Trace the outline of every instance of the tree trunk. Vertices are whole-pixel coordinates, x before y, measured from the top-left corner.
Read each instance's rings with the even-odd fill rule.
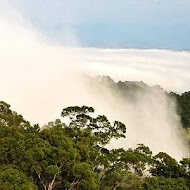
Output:
[[[45,185],[41,179],[41,175],[39,174],[37,174],[40,181],[44,188],[44,190],[47,190],[47,185]]]
[[[55,181],[56,175],[54,175],[53,180],[52,180],[50,184],[49,182],[48,189],[49,190],[53,190],[53,186]]]
[[[75,185],[76,185],[81,181],[79,180],[74,180],[71,185],[71,187],[66,190],[70,190],[74,189]]]

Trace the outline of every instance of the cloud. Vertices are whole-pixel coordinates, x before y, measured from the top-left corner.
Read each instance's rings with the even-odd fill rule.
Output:
[[[81,74],[84,73],[94,76],[99,75],[108,75],[117,80],[136,80],[143,81],[151,85],[158,84],[162,86],[166,89],[180,92],[184,90],[188,90],[190,79],[188,74],[189,70],[190,54],[187,52],[177,52],[162,50],[115,49],[79,48],[69,48],[56,46],[49,41],[45,41],[41,34],[30,26],[20,15],[15,12],[14,15],[0,15],[0,85],[1,89],[0,94],[0,99],[6,101],[12,105],[13,109],[23,114],[25,118],[35,123],[38,122],[42,124],[59,117],[62,108],[71,105],[91,105],[95,107],[99,113],[104,113],[113,118],[119,118],[124,121],[128,122],[128,131],[132,130],[131,134],[135,133],[131,127],[142,123],[149,125],[145,130],[142,128],[135,132],[140,135],[143,130],[142,136],[149,138],[146,135],[149,134],[150,142],[144,141],[156,151],[163,149],[171,153],[182,155],[186,153],[185,148],[175,132],[173,136],[171,127],[174,123],[176,114],[173,110],[166,112],[168,100],[160,94],[160,98],[163,103],[158,114],[154,116],[155,125],[148,124],[148,119],[150,119],[151,115],[158,105],[155,100],[150,105],[150,102],[139,103],[139,108],[142,112],[141,119],[137,124],[134,118],[139,117],[139,113],[136,109],[136,105],[131,105],[127,99],[123,106],[129,105],[129,108],[119,107],[115,110],[115,96],[111,105],[110,101],[93,96],[85,86],[82,79]],[[146,138],[141,138],[137,134],[137,138],[129,141],[137,143],[138,138],[143,141]],[[141,98],[145,99],[156,96],[148,93]],[[159,125],[167,128],[162,135],[163,131],[158,129]],[[162,142],[157,144],[153,143],[155,135],[157,140]],[[175,122],[175,129],[177,129],[179,123]],[[76,40],[76,38],[72,37],[70,39]],[[151,136],[154,130],[154,136]],[[135,137],[132,134],[130,138]],[[123,115],[126,111],[127,115]],[[127,116],[130,119],[126,120]]]
[[[161,88],[147,88],[141,83],[135,83],[140,88],[135,88],[127,86],[128,83],[124,83],[117,86],[110,80],[104,78],[104,80],[98,79],[102,82],[94,82],[90,83],[89,88],[89,94],[93,97],[92,99],[97,101],[93,106],[111,118],[121,121],[125,123],[127,127],[126,139],[112,140],[109,146],[111,148],[116,148],[120,147],[127,148],[135,148],[137,144],[142,143],[149,146],[154,153],[158,153],[160,151],[166,152],[176,158],[180,159],[189,155],[188,146],[184,139],[184,135],[182,135],[182,129],[180,125],[180,118],[176,112],[176,106],[175,101],[171,97],[167,96]],[[118,88],[118,86],[122,87],[122,89]],[[142,91],[141,86],[143,89]]]
[[[97,71],[96,73],[112,76],[115,80],[132,80],[143,81],[149,84],[153,85],[157,84],[162,86],[167,90],[171,90],[179,92],[183,91],[188,90],[190,78],[188,73],[190,68],[189,62],[190,62],[190,52],[178,52],[166,50],[150,50],[128,49],[84,49],[84,55],[87,51],[87,56],[84,58],[86,63],[89,63],[89,67]]]

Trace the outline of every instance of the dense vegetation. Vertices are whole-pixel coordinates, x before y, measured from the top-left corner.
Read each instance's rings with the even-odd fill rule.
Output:
[[[79,189],[84,190],[141,190],[185,190],[190,189],[190,158],[183,159],[179,162],[165,153],[161,152],[157,155],[153,155],[149,148],[140,143],[135,150],[114,149],[112,150],[106,148],[106,146],[112,138],[125,138],[126,126],[122,123],[116,120],[112,125],[105,115],[101,115],[93,117],[94,108],[85,106],[79,107],[78,106],[64,108],[61,114],[63,118],[67,118],[65,123],[58,119],[53,122],[49,122],[44,128],[37,125],[31,126],[29,122],[23,119],[23,117],[10,109],[10,105],[4,102],[0,102],[0,189],[3,190],[63,190],[75,190]]]
[[[190,92],[186,92],[181,94],[181,95],[171,92],[170,94],[176,98],[177,102],[178,112],[181,117],[181,121],[183,125],[184,128],[190,128]]]

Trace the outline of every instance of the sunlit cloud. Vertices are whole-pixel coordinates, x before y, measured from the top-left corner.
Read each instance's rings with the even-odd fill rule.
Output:
[[[62,46],[58,47],[51,42],[46,40],[37,30],[33,28],[18,14],[14,14],[14,17],[0,14],[0,87],[1,85],[0,99],[6,101],[12,105],[14,110],[16,110],[33,123],[39,123],[43,124],[60,116],[61,109],[70,105],[90,105],[95,106],[99,112],[107,114],[108,116],[115,117],[121,116],[121,120],[128,122],[132,135],[136,133],[130,127],[135,126],[134,115],[128,115],[129,120],[124,119],[128,116],[120,114],[125,107],[120,107],[114,110],[111,104],[110,106],[108,101],[101,101],[90,94],[84,85],[81,74],[87,74],[92,76],[103,75],[108,75],[117,81],[122,80],[144,81],[146,83],[152,85],[161,85],[165,90],[181,92],[189,89],[190,78],[189,74],[190,66],[190,52],[177,52],[166,50],[115,49],[87,48],[70,48]],[[160,121],[152,127],[142,118],[146,115],[149,120],[153,110],[158,105],[153,100],[153,108],[151,104],[139,104],[143,114],[139,123],[143,122],[148,125],[147,129],[138,131],[143,131],[150,130],[148,134],[152,135],[152,130],[157,130],[155,134],[157,139],[162,139],[163,145],[162,149],[177,155],[176,150],[180,150],[180,157],[183,153],[183,149],[180,141],[176,134],[173,137],[177,139],[174,144],[168,141],[172,141],[171,128],[170,124],[174,123],[172,118],[178,115],[172,110],[172,116],[168,117],[168,112],[164,111],[168,107],[164,104],[160,108],[162,115],[156,115],[154,121]],[[167,128],[165,135],[159,134],[157,127],[160,124]],[[153,149],[157,151],[160,147],[151,142],[153,142],[151,137],[149,142],[145,141]],[[141,134],[136,136],[137,138],[131,139],[130,142],[137,143],[138,138],[142,140],[145,138],[139,138]],[[79,42],[75,36],[71,33],[71,40]],[[133,112],[137,111],[135,105],[131,105]],[[166,122],[167,119],[172,119],[172,122]],[[179,123],[175,123],[176,130]],[[175,150],[171,148],[176,145]],[[126,113],[130,113],[129,108]],[[162,95],[159,96],[162,100]],[[129,139],[135,136],[133,135]]]

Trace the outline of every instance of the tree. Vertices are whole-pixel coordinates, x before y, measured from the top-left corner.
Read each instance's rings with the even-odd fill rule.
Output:
[[[143,189],[146,190],[188,190],[189,188],[185,180],[181,178],[174,179],[170,178],[158,177],[155,177],[151,178],[146,178],[143,185]]]
[[[96,145],[104,146],[109,143],[112,138],[116,138],[117,139],[122,137],[123,139],[125,136],[126,130],[126,126],[122,123],[118,121],[114,121],[113,126],[109,121],[106,116],[102,115],[100,115],[94,118],[89,115],[89,114],[94,112],[94,108],[85,106],[79,107],[80,106],[75,106],[73,107],[68,107],[64,109],[63,108],[62,115],[64,117],[69,117],[70,121],[68,127],[71,131],[72,130],[74,137],[77,138],[78,134],[77,134],[80,130],[84,132],[86,134],[92,134],[94,142],[92,143],[96,143]]]
[[[0,184],[1,190],[37,190],[37,186],[34,185],[31,177],[27,177],[26,174],[17,169],[16,168],[14,165],[2,165],[0,168]]]
[[[175,159],[171,157],[167,154],[163,152],[160,152],[154,157],[155,165],[151,170],[152,175],[155,176],[162,176],[168,178],[175,178],[182,177],[183,173],[180,166],[179,165]]]
[[[126,128],[124,124],[118,121],[110,123],[106,116],[102,115],[93,117],[94,108],[85,106],[76,106],[63,109],[62,116],[68,118],[64,124],[59,118],[50,122],[45,126],[41,128],[38,124],[31,126],[29,122],[24,120],[22,116],[11,110],[9,105],[2,101],[0,104],[0,189],[5,190],[13,189],[18,190],[81,190],[108,190],[112,189],[117,190],[169,190],[185,190],[190,189],[190,162],[189,158],[183,158],[179,164],[176,160],[165,153],[161,152],[154,156],[149,148],[140,143],[135,149],[107,149],[106,146],[112,138],[120,138],[125,137]]]
[[[108,157],[109,151],[104,147],[109,143],[112,138],[118,138],[125,137],[126,128],[124,124],[116,120],[112,125],[109,121],[106,116],[100,115],[96,117],[92,117],[90,114],[94,113],[94,108],[85,106],[80,107],[76,106],[74,107],[68,107],[62,110],[62,116],[70,119],[69,125],[65,127],[67,135],[72,138],[75,142],[77,150],[78,150],[81,157],[81,160],[92,165],[93,171],[97,176],[105,169],[108,162]]]

